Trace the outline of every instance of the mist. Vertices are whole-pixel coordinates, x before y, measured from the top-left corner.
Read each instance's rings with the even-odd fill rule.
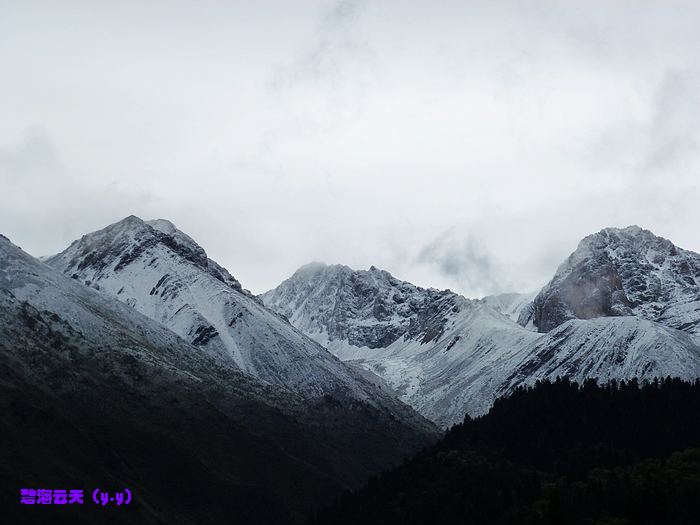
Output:
[[[374,265],[421,286],[449,288],[471,297],[507,291],[532,291],[543,285],[582,237],[608,226],[641,225],[687,249],[699,251],[700,83],[700,5],[694,2],[364,2],[359,0],[287,2],[26,2],[0,2],[0,101],[0,232],[35,256],[57,253],[79,236],[131,215],[172,220],[254,293],[270,289],[312,259],[364,268]]]

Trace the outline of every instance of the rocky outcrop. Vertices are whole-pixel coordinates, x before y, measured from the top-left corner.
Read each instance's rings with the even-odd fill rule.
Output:
[[[677,247],[673,243],[637,226],[622,229],[607,228],[582,240],[575,252],[560,266],[551,282],[543,288],[533,301],[531,315],[520,320],[521,324],[533,323],[540,332],[548,332],[569,319],[591,319],[601,317],[632,315],[696,334],[700,320],[700,255]]]

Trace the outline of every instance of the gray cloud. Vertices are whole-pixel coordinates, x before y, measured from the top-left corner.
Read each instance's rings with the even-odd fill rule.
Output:
[[[480,296],[509,290],[510,283],[506,273],[483,247],[475,236],[471,235],[460,237],[454,229],[450,229],[430,242],[421,249],[416,260],[420,264],[432,265],[449,280],[453,282],[456,289],[461,290],[469,290]]]
[[[32,129],[24,132],[17,143],[3,146],[0,145],[0,180],[4,185],[26,177],[44,177],[50,179],[61,166],[57,157],[54,147],[45,131],[41,129]]]
[[[61,160],[62,155],[46,130],[36,128],[25,131],[19,139],[12,144],[0,145],[0,185],[2,189],[0,201],[0,222],[4,227],[4,234],[34,255],[46,255],[55,253],[76,237],[76,233],[96,229],[122,218],[125,210],[147,210],[153,202],[153,195],[134,187],[126,187],[117,180],[92,180],[69,173]]]
[[[650,149],[646,162],[647,169],[654,171],[673,169],[682,169],[687,162],[697,158],[700,135],[700,122],[697,117],[700,113],[700,71],[684,71],[672,69],[664,74],[656,94],[653,117],[650,127]]]
[[[0,124],[0,230],[36,255],[57,251],[74,238],[131,214],[172,219],[253,291],[269,289],[310,259],[366,268],[374,264],[422,286],[450,287],[469,296],[506,290],[529,291],[543,285],[581,237],[607,226],[638,224],[700,252],[698,162],[700,3],[679,1],[499,2],[312,0],[301,2],[135,1],[88,4],[79,0],[51,3],[29,0],[5,3],[0,21],[3,114]]]
[[[307,48],[297,51],[298,54],[292,62],[274,68],[271,76],[270,87],[277,94],[294,87],[300,83],[324,83],[326,88],[340,88],[339,83],[357,80],[350,76],[349,68],[356,65],[367,65],[372,60],[372,52],[368,43],[358,31],[358,23],[366,7],[364,0],[339,0],[321,12],[313,41]]]

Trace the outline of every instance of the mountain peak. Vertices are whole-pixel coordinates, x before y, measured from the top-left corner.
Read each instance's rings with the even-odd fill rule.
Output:
[[[180,230],[171,222],[165,219],[153,219],[145,222],[148,226],[161,233],[168,236],[173,239],[179,244],[188,248],[193,252],[202,254],[206,258],[206,253],[202,247],[191,237]]]
[[[137,216],[132,214],[121,220],[107,226],[100,230],[87,234],[87,236],[98,234],[102,232],[121,231],[148,231],[152,229],[166,235],[180,235],[188,238],[195,244],[189,237],[182,232],[169,220],[160,218],[159,219],[145,220]]]
[[[316,279],[341,279],[353,277],[355,279],[378,279],[388,281],[391,286],[401,282],[397,279],[389,272],[372,265],[366,270],[356,270],[346,265],[340,264],[327,264],[323,262],[314,261],[306,264],[297,269],[294,273],[288,280],[293,281]]]
[[[540,332],[548,332],[569,319],[590,319],[598,317],[635,315],[644,319],[663,322],[668,326],[690,331],[700,330],[700,255],[677,247],[670,241],[636,225],[623,228],[606,228],[583,239],[573,253],[561,264],[552,280],[540,292],[534,300],[530,318]]]
[[[170,234],[178,230],[176,226],[170,221],[166,219],[158,218],[160,219],[156,219],[145,221],[148,225],[164,233]]]
[[[307,263],[298,268],[295,274],[301,274],[314,273],[322,271],[330,267],[326,263],[318,261],[314,261]]]
[[[118,222],[132,222],[143,223],[144,221],[139,217],[133,214],[131,214]]]
[[[652,233],[648,230],[644,229],[637,225],[631,225],[624,227],[609,227],[602,229],[600,233],[605,232],[609,232],[631,234],[636,235],[640,233],[645,232]]]
[[[151,221],[157,228],[133,214],[104,228],[85,235],[72,243],[70,247],[59,254],[47,258],[46,262],[53,265],[60,264],[61,269],[73,267],[79,272],[90,267],[95,271],[93,282],[101,277],[103,272],[108,270],[119,271],[142,253],[159,246],[177,256],[202,268],[207,268],[209,264],[206,252],[188,236],[178,230],[168,221]],[[172,228],[165,228],[169,224]],[[162,230],[168,230],[167,234]]]
[[[146,224],[144,220],[137,216],[132,214],[114,223],[109,225],[101,230],[97,230],[95,233],[99,231],[114,230],[121,230],[134,228],[138,229],[143,228]]]
[[[672,245],[671,241],[658,236],[651,231],[636,225],[631,225],[623,228],[613,227],[608,227],[586,237],[580,242],[579,246],[587,246],[591,245],[598,246],[602,244],[640,243],[649,242],[658,242],[668,245]]]
[[[396,278],[386,271],[372,265],[368,270],[354,270],[344,265],[326,266],[312,266],[306,265],[277,287],[260,296],[264,303],[270,308],[289,319],[292,324],[334,352],[336,344],[359,348],[381,348],[389,346],[401,337],[406,336],[427,342],[441,334],[447,321],[444,314],[452,309],[459,309],[466,300],[451,292],[422,288]]]
[[[159,261],[171,260],[180,264],[192,264],[235,290],[248,296],[253,297],[227,270],[208,257],[206,251],[189,236],[180,230],[170,221],[163,219],[145,221],[134,215],[131,215],[102,229],[85,235],[75,241],[64,251],[56,255],[42,259],[46,263],[59,269],[69,275],[82,276],[89,274],[84,280],[94,287],[99,287],[98,282],[113,272],[120,272],[145,254],[151,254],[147,264],[153,266]]]

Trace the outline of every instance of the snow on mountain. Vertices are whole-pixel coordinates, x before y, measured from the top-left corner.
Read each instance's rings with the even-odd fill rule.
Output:
[[[530,316],[522,319],[520,323],[532,322],[540,332],[547,332],[570,319],[589,319],[608,316],[635,316],[694,334],[700,334],[700,255],[677,247],[671,242],[637,226],[632,226],[622,229],[608,228],[583,239],[577,248],[559,268],[551,282],[544,287],[533,301]]]
[[[500,382],[507,380],[510,357],[516,350],[538,338],[538,334],[524,329],[483,301],[470,300],[448,290],[424,289],[397,279],[387,272],[373,267],[365,271],[355,271],[345,266],[314,263],[303,267],[279,286],[261,296],[266,305],[288,318],[290,322],[327,347],[342,359],[351,360],[383,378],[401,398],[427,417],[445,427],[463,418],[465,411],[480,413],[485,412],[493,401],[493,394]]]
[[[570,322],[549,334],[537,333],[532,322],[533,294],[505,294],[472,301],[450,291],[427,290],[399,280],[382,270],[355,271],[345,266],[331,266],[316,263],[303,267],[276,288],[260,296],[266,305],[288,318],[290,322],[345,360],[351,360],[382,378],[406,402],[441,426],[448,426],[462,419],[465,412],[477,416],[487,411],[496,397],[507,393],[516,385],[534,378],[563,376],[579,379],[589,376],[603,380],[637,378],[641,380],[670,375],[688,378],[700,377],[700,349],[695,339],[672,325],[666,326],[640,317],[604,318],[589,322]],[[686,315],[693,295],[688,292],[689,280],[675,294],[667,290],[660,295],[681,302],[661,310],[660,322],[684,305]],[[639,279],[654,280],[646,275],[649,267],[635,269],[630,266],[623,273],[636,273]],[[683,261],[673,260],[665,265],[684,268]],[[654,268],[663,274],[667,267],[656,259],[662,269]]]
[[[522,319],[525,319],[524,326],[534,329],[534,327],[531,323],[527,326],[531,315],[532,303],[538,292],[533,292],[529,293],[505,293],[483,297],[482,302],[506,316],[514,322],[518,322]]]
[[[91,342],[110,341],[115,339],[125,346],[133,345],[151,348],[166,348],[178,353],[192,348],[170,331],[137,314],[128,306],[102,297],[86,287],[67,278],[15,246],[5,237],[0,235],[0,289],[4,289],[17,301],[25,302],[42,311],[56,313],[69,324],[72,329]]]
[[[637,378],[641,380],[650,380],[654,378],[677,377],[686,380],[694,380],[700,377],[700,347],[695,339],[686,332],[664,326],[655,322],[630,316],[622,316],[585,320],[568,320],[521,350],[516,358],[519,363],[501,389],[505,393],[511,387],[544,379],[555,380],[559,375],[581,383],[588,378],[595,378],[603,382],[613,380]]]
[[[357,271],[345,266],[314,263],[304,266],[279,286],[256,299],[234,277],[208,258],[204,249],[166,220],[147,222],[131,217],[83,238],[46,262],[78,281],[118,299],[169,328],[195,346],[261,379],[314,397],[339,390],[356,399],[390,398],[388,389],[437,424],[447,426],[462,419],[465,412],[475,415],[486,412],[496,397],[528,379],[561,375],[580,379],[584,375],[602,379],[651,378],[661,375],[700,377],[696,332],[700,315],[698,286],[699,256],[639,228],[607,229],[583,240],[576,251],[561,265],[552,281],[536,295],[504,294],[472,301],[448,290],[425,289],[397,279],[379,268]],[[353,361],[348,368],[322,348],[345,361]]]
[[[342,391],[355,398],[367,401],[374,395],[346,366],[287,322],[264,307],[259,300],[246,292],[228,272],[208,258],[205,251],[189,237],[164,220],[147,222],[132,216],[101,230],[84,236],[63,252],[50,258],[45,262],[74,279],[121,301],[160,323],[200,349],[225,361],[234,363],[242,370],[261,380],[313,396]]]
[[[300,268],[293,276],[278,287],[260,296],[265,304],[288,319],[296,327],[344,359],[361,356],[353,349],[365,347],[371,349],[387,347],[399,339],[418,339],[427,343],[440,336],[444,331],[450,311],[458,311],[470,302],[453,292],[421,288],[395,278],[387,272],[373,267],[366,271],[355,271],[346,266],[327,266],[321,263],[311,263]]]
[[[362,379],[320,397],[300,395],[285,387],[263,383],[239,370],[233,361],[193,346],[167,328],[138,312],[135,308],[68,277],[27,254],[0,235],[0,366],[4,376],[0,386],[0,433],[6,457],[17,458],[3,464],[1,486],[7,490],[48,479],[65,479],[66,473],[89,484],[120,483],[135,489],[144,505],[143,523],[218,523],[232,512],[252,521],[252,511],[272,522],[287,522],[329,501],[342,490],[361,485],[371,473],[389,467],[429,443],[435,434],[431,426],[400,403]],[[179,269],[191,265],[201,269],[206,260],[195,247],[148,234],[154,228],[132,218],[110,230],[72,245],[78,254],[84,245],[92,248],[72,269],[76,271],[98,268],[89,275],[103,285],[119,263],[125,270],[143,255],[152,268],[163,261],[152,261],[156,254],[167,258],[169,272],[181,256],[187,261]],[[191,497],[201,486],[214,486],[228,494],[225,505],[217,498]],[[220,296],[228,289],[261,308],[260,304],[231,284],[202,270],[221,285]],[[309,362],[310,376],[323,369]],[[149,297],[150,284],[138,279]],[[99,242],[110,239],[123,249]]]

